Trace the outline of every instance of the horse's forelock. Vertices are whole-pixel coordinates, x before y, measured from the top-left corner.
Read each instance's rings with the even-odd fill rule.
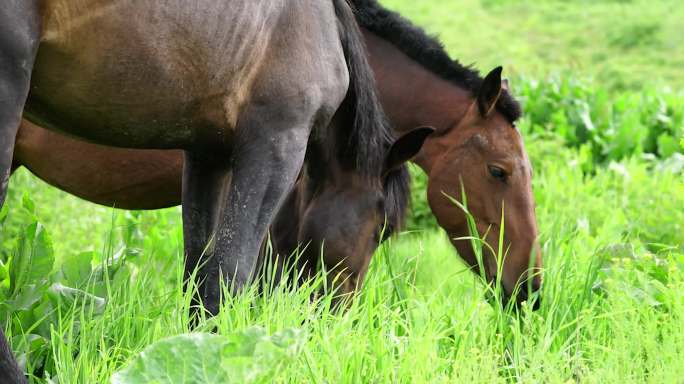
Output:
[[[391,230],[396,231],[400,230],[403,226],[406,213],[409,204],[410,192],[410,177],[407,166],[404,165],[398,169],[391,172],[387,175],[384,184],[385,210],[388,226]]]

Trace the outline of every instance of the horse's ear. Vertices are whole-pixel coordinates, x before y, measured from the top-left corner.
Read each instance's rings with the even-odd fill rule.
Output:
[[[502,67],[500,66],[490,71],[484,79],[477,96],[477,102],[479,111],[482,117],[487,117],[495,107],[498,100],[502,92],[502,78],[501,80]]]
[[[397,169],[405,163],[415,157],[419,152],[426,138],[436,130],[431,127],[419,127],[403,135],[394,142],[388,152],[385,158],[384,169],[383,175],[384,175]]]

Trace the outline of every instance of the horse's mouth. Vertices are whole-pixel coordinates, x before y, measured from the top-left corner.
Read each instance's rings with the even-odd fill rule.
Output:
[[[531,295],[529,294],[527,289],[520,289],[516,297],[513,297],[505,288],[501,290],[502,294],[502,300],[501,302],[503,307],[506,308],[513,299],[512,309],[516,312],[519,312],[523,307],[525,305],[530,305],[533,311],[539,310],[541,306],[541,296],[539,291],[533,291]]]

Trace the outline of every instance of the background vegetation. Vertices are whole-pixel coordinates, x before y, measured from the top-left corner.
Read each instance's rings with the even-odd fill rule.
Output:
[[[182,293],[182,236],[178,208],[152,212],[122,212],[92,205],[52,189],[22,170],[12,180],[9,198],[0,216],[0,318],[20,360],[35,382],[106,383],[115,371],[131,367],[117,376],[118,382],[149,382],[154,374],[179,377],[199,366],[228,381],[337,382],[678,382],[684,373],[684,160],[684,86],[681,22],[684,18],[684,5],[677,1],[640,1],[387,0],[383,1],[442,38],[452,55],[485,71],[501,63],[512,80],[513,91],[525,103],[526,116],[520,124],[535,171],[534,188],[546,270],[541,310],[516,316],[487,304],[482,284],[464,268],[443,233],[435,227],[424,201],[424,178],[417,169],[411,230],[386,244],[375,256],[363,293],[348,312],[339,315],[328,310],[329,297],[314,306],[308,297],[320,281],[293,293],[281,287],[266,299],[251,291],[233,300],[217,318],[200,325],[200,330],[218,329],[218,340],[198,335],[164,339],[187,333],[187,296]],[[219,351],[206,359],[196,359],[197,350]],[[150,348],[146,360],[138,357],[144,348]]]

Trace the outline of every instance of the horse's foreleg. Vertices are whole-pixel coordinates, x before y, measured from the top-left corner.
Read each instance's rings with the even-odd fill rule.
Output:
[[[218,220],[220,200],[223,191],[230,182],[230,166],[224,159],[191,152],[185,152],[182,192],[182,202],[185,256],[185,275],[186,285],[196,273],[197,288],[199,293],[203,292],[202,286],[206,277],[206,266],[212,254],[213,244],[213,236]],[[192,306],[200,305],[196,296]]]
[[[187,271],[202,263],[197,256],[209,237],[213,238],[211,249],[198,277],[200,294],[205,308],[212,314],[216,314],[220,308],[221,290],[221,281],[236,292],[252,279],[261,244],[273,217],[293,185],[303,162],[311,124],[311,116],[303,117],[295,111],[281,113],[259,108],[241,116],[234,145],[234,150],[227,164],[231,165],[232,175],[228,189],[213,188],[223,176],[222,172],[211,171],[208,178],[201,178],[203,166],[216,167],[216,163],[197,161],[187,166],[183,203],[189,212],[184,215],[186,230]],[[191,223],[200,221],[205,224],[197,229]],[[198,202],[201,208],[193,209]]]
[[[40,38],[38,3],[32,0],[4,2],[0,9],[0,208],[4,202],[7,191],[13,156],[13,151],[16,134],[20,123],[24,105],[28,94],[30,83],[30,78]]]

